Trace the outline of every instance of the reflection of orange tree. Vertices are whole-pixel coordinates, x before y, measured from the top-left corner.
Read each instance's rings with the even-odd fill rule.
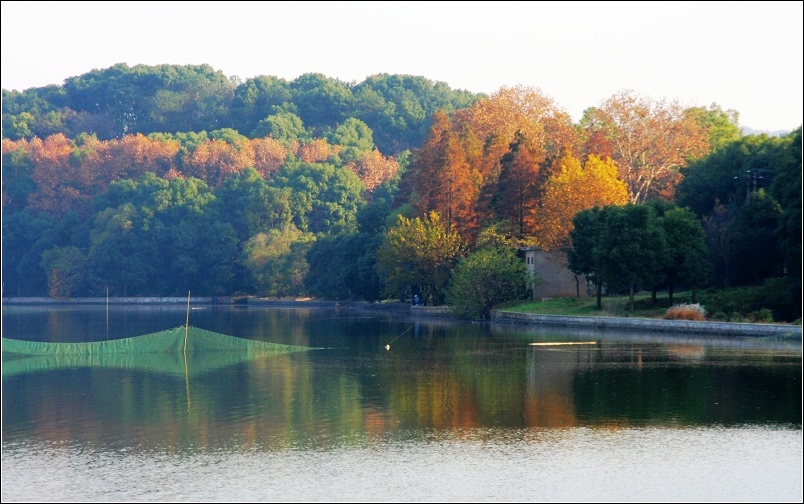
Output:
[[[545,350],[540,354],[552,360],[546,372],[532,373],[531,355],[509,362],[504,366],[489,367],[482,352],[474,356],[456,357],[451,365],[430,369],[415,377],[400,376],[394,379],[394,386],[389,398],[389,409],[405,413],[399,421],[419,427],[466,429],[488,425],[520,427],[544,426],[555,427],[576,425],[572,381],[577,354],[565,352],[554,354]],[[527,375],[530,379],[522,380]]]
[[[531,348],[527,351],[527,388],[524,401],[523,419],[526,426],[533,427],[567,427],[577,425],[572,385],[574,374],[577,369],[578,362],[586,362],[586,355],[591,350],[580,348]]]
[[[394,387],[389,399],[389,408],[393,411],[401,412],[399,421],[414,427],[443,429],[444,428],[462,428],[475,427],[481,424],[481,414],[472,384],[462,383],[462,379],[449,370],[441,369],[430,373],[423,374],[412,378],[406,378],[401,375],[395,381]]]
[[[362,415],[364,419],[364,431],[371,436],[377,437],[390,430],[397,424],[396,420],[391,418],[386,412],[373,406],[368,406],[363,409]]]

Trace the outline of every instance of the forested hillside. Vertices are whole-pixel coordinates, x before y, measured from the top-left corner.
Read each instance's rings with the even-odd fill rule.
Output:
[[[582,210],[660,201],[690,211],[706,235],[707,286],[759,284],[772,277],[797,281],[800,302],[801,206],[801,129],[783,137],[743,136],[738,127],[738,113],[718,106],[690,107],[625,90],[589,107],[578,123],[538,88],[503,87],[490,96],[470,94],[414,75],[376,75],[356,84],[308,73],[290,82],[266,75],[238,83],[205,65],[128,66],[123,64],[67,79],[63,85],[3,93],[3,296],[49,295],[57,297],[101,295],[181,295],[190,290],[199,295],[311,296],[334,299],[409,298],[415,291],[433,303],[445,302],[455,268],[474,254],[498,251],[533,245],[548,249],[572,246],[573,219]],[[644,288],[666,287],[669,274],[653,271],[633,280]]]

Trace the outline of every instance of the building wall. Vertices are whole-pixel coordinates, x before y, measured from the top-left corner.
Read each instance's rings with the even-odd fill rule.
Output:
[[[527,267],[529,272],[535,271],[540,280],[533,290],[533,299],[538,301],[544,298],[569,297],[576,297],[580,291],[580,297],[588,297],[585,276],[578,276],[579,285],[574,274],[567,268],[566,250],[560,249],[545,251],[538,247],[527,247],[522,249],[524,253]]]

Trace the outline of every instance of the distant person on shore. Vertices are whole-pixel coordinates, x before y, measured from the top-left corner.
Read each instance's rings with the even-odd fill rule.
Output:
[[[419,294],[414,294],[413,299],[413,305],[415,306],[419,306],[420,299],[418,295]]]

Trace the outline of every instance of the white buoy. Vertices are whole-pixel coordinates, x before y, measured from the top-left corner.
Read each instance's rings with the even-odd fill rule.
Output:
[[[388,343],[385,347],[386,350],[390,350],[390,346]]]

